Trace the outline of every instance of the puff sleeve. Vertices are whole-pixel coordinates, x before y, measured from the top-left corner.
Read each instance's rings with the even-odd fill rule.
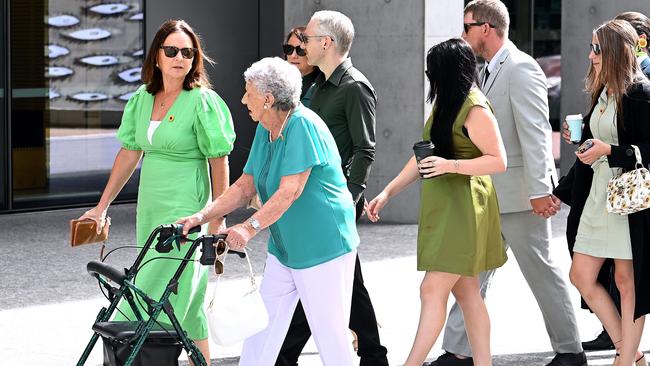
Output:
[[[146,89],[146,85],[141,85],[128,101],[124,109],[120,125],[117,134],[117,138],[120,142],[123,148],[129,150],[141,150],[141,147],[137,144],[135,136],[136,134],[136,124],[138,120],[141,109],[142,99],[142,93],[147,93]]]
[[[280,170],[280,176],[286,176],[301,173],[312,167],[327,165],[330,161],[328,151],[333,146],[328,146],[327,139],[313,122],[303,117],[294,117],[289,130],[285,139],[284,160]]]
[[[201,88],[199,100],[197,104],[197,119],[194,127],[197,137],[199,149],[204,156],[208,158],[213,158],[226,156],[232,151],[235,139],[235,133],[232,118],[229,110],[226,104],[220,96],[211,89]]]

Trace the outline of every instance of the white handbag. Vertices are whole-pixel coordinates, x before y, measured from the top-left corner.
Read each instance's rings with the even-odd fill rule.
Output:
[[[635,152],[635,156],[636,160],[635,169],[616,176],[609,180],[607,188],[607,211],[614,214],[626,215],[650,208],[650,172],[643,165],[639,148],[635,145],[631,145]]]
[[[236,344],[257,333],[265,329],[268,324],[268,314],[254,277],[252,266],[248,253],[244,250],[249,267],[250,283],[250,289],[242,295],[232,296],[232,294],[226,295],[223,291],[219,291],[219,283],[222,275],[218,275],[214,288],[212,300],[207,307],[206,312],[210,334],[214,342],[219,345],[226,346]],[[224,260],[228,252],[227,246],[223,256]]]

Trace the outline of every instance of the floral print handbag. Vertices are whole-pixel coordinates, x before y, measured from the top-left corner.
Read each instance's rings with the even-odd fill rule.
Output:
[[[643,164],[639,148],[635,145],[631,145],[635,152],[636,162],[635,169],[615,176],[609,180],[607,188],[607,212],[616,214],[626,215],[650,208],[650,172]]]

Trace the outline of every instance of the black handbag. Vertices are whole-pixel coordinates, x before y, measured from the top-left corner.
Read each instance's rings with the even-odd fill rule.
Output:
[[[154,338],[148,337],[133,362],[131,366],[179,366],[178,359],[181,353],[183,347],[179,339],[175,338]],[[112,339],[103,337],[103,342],[104,366],[123,366],[131,351],[132,345],[119,339]]]
[[[178,359],[183,348],[182,343],[175,330],[165,330],[158,324],[151,329],[138,353],[137,354],[130,366],[178,366]],[[112,322],[98,322],[93,325],[93,330],[97,332],[102,337],[103,343],[104,366],[124,366],[133,348],[134,344],[138,337],[134,337],[136,330],[140,324],[139,322],[121,321],[114,321]]]

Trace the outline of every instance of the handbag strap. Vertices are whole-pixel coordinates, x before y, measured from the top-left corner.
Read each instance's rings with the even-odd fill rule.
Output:
[[[106,258],[104,254],[105,252],[106,246],[108,238],[107,239],[107,240],[104,240],[100,249],[99,258],[100,262],[104,262],[105,258]],[[106,216],[104,226],[107,226],[110,230],[111,220],[110,216]],[[103,230],[104,230],[103,226],[102,229]]]
[[[641,155],[640,150],[636,145],[632,145],[630,146],[634,149],[636,161],[635,166],[636,169],[644,167],[643,166],[642,159]]]
[[[257,287],[253,271],[252,264],[250,260],[250,256],[246,248],[242,248],[246,258],[249,270],[249,275],[251,283],[251,290],[249,293],[257,290]],[[214,286],[213,291],[213,295],[211,300],[208,306],[208,309],[212,307],[216,297],[217,288],[223,273],[217,275],[217,279]],[[223,259],[222,263],[224,266],[224,273],[225,271],[225,260],[229,251],[229,247],[227,244],[225,251],[223,255]]]

